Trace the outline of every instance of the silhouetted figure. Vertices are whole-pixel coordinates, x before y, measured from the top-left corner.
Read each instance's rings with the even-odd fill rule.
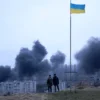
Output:
[[[52,92],[52,84],[53,82],[51,76],[50,74],[47,80],[48,92]]]
[[[56,92],[56,88],[57,88],[59,92],[59,80],[57,76],[56,75],[55,73],[53,79],[53,84],[55,88],[55,92]]]

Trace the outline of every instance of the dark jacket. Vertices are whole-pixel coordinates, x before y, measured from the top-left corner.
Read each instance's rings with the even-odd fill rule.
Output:
[[[53,85],[58,85],[59,84],[59,80],[57,76],[54,76],[53,79]]]
[[[52,78],[48,78],[47,80],[47,84],[48,86],[52,86],[53,83]]]

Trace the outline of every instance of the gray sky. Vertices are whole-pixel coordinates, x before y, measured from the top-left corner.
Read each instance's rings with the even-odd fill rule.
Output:
[[[0,57],[1,57],[0,61],[0,65],[10,65],[13,67],[15,62],[15,58],[19,51],[21,47],[28,47],[30,50],[33,44],[33,41],[39,39],[42,44],[47,48],[48,53],[47,58],[48,58],[54,53],[58,50],[62,51],[63,52],[67,55],[67,64],[69,61],[69,9],[70,3],[69,5],[69,0],[0,0]],[[100,27],[100,11],[99,13],[100,5],[100,1],[98,0],[72,0],[73,3],[81,3],[86,4],[86,14],[72,15],[72,47],[73,63],[75,63],[74,54],[84,46],[89,38],[92,36],[99,36]]]

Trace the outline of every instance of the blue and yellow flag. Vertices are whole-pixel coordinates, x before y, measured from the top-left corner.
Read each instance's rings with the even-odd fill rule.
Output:
[[[75,13],[73,14],[85,13],[85,4],[72,4],[72,2],[70,7],[72,8],[70,8],[71,12],[71,14]]]

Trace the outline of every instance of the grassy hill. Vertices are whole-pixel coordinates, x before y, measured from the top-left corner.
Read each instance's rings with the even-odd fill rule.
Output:
[[[5,96],[0,96],[0,100],[100,100],[100,90],[98,89],[87,89],[85,90],[79,90],[75,93],[74,91],[70,93],[69,91],[64,91],[56,93],[43,93],[29,94],[19,95]]]
[[[71,92],[71,93],[67,91],[68,92],[61,92],[53,94],[48,94],[48,100],[100,100],[100,91],[78,91],[75,93],[76,92]]]

